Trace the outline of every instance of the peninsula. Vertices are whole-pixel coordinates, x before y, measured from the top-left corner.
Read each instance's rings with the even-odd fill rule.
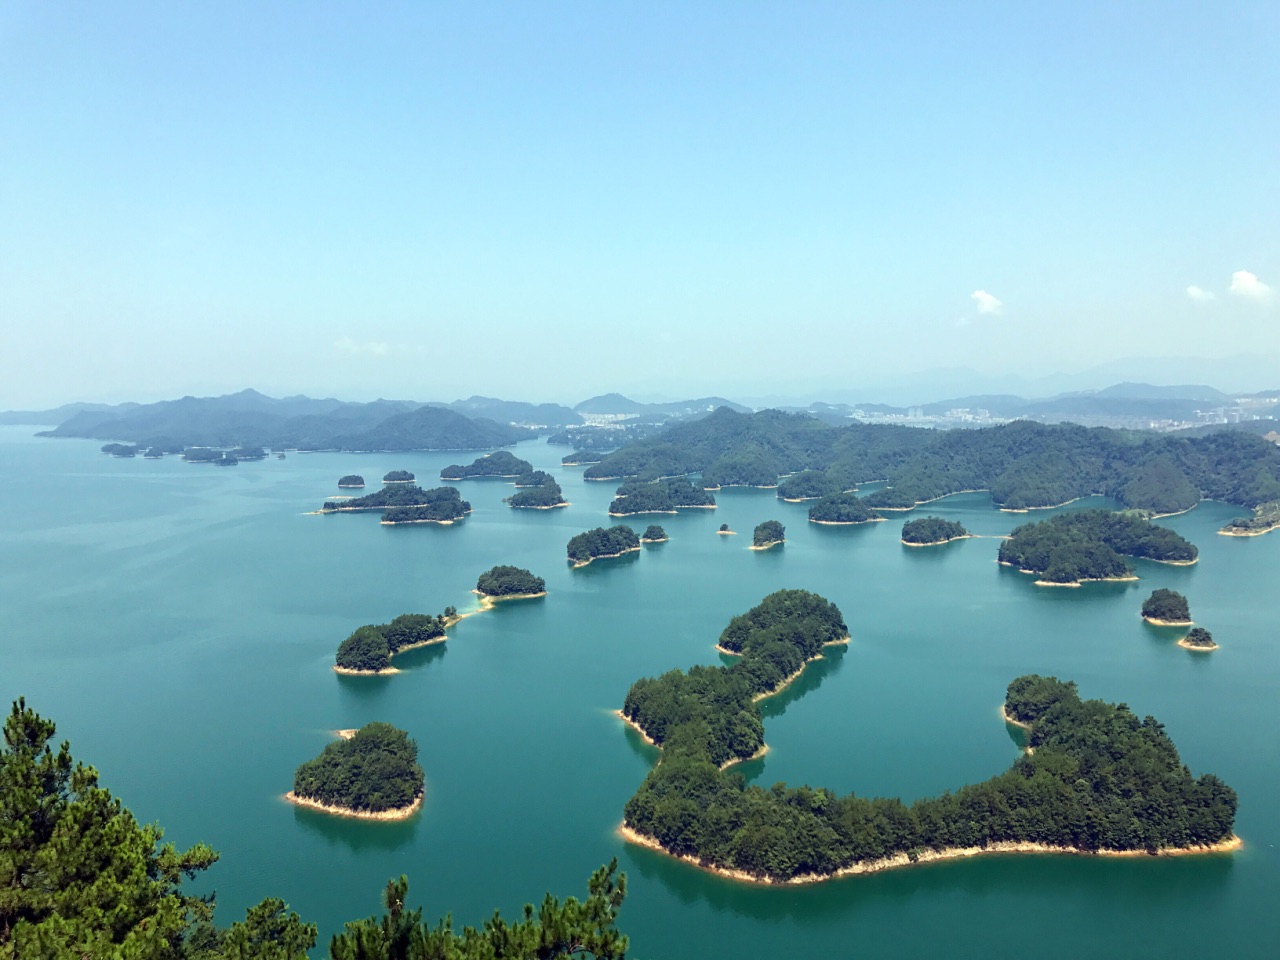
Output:
[[[300,765],[295,772],[293,789],[285,795],[289,802],[335,815],[365,819],[394,820],[407,818],[421,809],[424,793],[424,772],[417,762],[417,744],[403,731],[383,722],[373,722],[361,728],[348,738],[343,737],[327,745],[319,756]]]
[[[616,525],[608,528],[596,528],[574,536],[567,542],[567,557],[575,568],[583,567],[598,559],[612,558],[640,550],[640,539],[629,525]]]
[[[1271,500],[1254,507],[1254,516],[1247,518],[1235,518],[1218,531],[1221,535],[1247,537],[1261,535],[1276,529],[1280,529],[1280,500]]]
[[[826,495],[821,497],[809,507],[808,516],[810,522],[831,525],[848,525],[880,521],[884,519],[877,511],[870,506],[869,500],[860,498],[856,494],[847,492]]]
[[[971,535],[961,523],[930,516],[905,522],[901,534],[901,542],[908,547],[919,547],[940,545],[957,540],[969,538]]]

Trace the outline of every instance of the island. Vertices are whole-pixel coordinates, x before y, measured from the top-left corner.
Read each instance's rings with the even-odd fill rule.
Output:
[[[109,443],[104,445],[100,448],[102,453],[110,455],[117,458],[133,458],[137,456],[139,447],[135,445],[116,443]]]
[[[391,665],[391,658],[404,651],[446,641],[446,629],[460,619],[455,607],[447,607],[442,614],[434,616],[423,614],[402,614],[386,624],[360,626],[338,646],[333,671],[346,675],[367,675],[390,674],[399,672]]]
[[[1059,514],[1044,521],[1018,526],[999,548],[998,562],[1038,576],[1036,584],[1044,586],[1077,586],[1090,581],[1138,579],[1125,557],[1136,557],[1181,565],[1195,563],[1199,549],[1172,530],[1159,526],[1134,512],[1116,512],[1098,509]]]
[[[722,523],[717,531],[718,535],[725,536],[736,535],[736,532],[731,530],[728,523]]]
[[[1081,700],[1074,684],[1036,675],[1019,676],[1005,690],[1004,716],[1024,729],[1027,749],[1007,771],[981,783],[908,804],[899,799],[846,795],[824,788],[751,785],[726,767],[765,750],[758,700],[785,687],[827,643],[843,641],[847,635],[840,612],[819,596],[782,590],[745,615],[732,619],[717,646],[740,657],[732,667],[697,667],[635,682],[620,712],[624,720],[662,750],[659,760],[624,809],[623,837],[721,874],[746,881],[795,884],[986,852],[1062,852],[1096,854],[1146,854],[1235,850],[1241,843],[1232,831],[1238,801],[1235,791],[1212,773],[1193,778],[1160,722],[1135,716],[1126,705]]]
[[[392,470],[383,476],[383,483],[412,483],[416,478],[412,472],[405,470]]]
[[[586,466],[595,464],[601,461],[603,454],[595,451],[585,451],[579,450],[566,455],[562,458],[561,462],[563,466]]]
[[[1159,587],[1142,603],[1141,616],[1146,622],[1159,626],[1191,626],[1193,622],[1190,615],[1188,602],[1185,596],[1175,591]]]
[[[412,816],[422,805],[425,783],[423,770],[417,763],[417,745],[404,731],[382,722],[372,722],[361,728],[348,738],[341,738],[327,745],[319,756],[300,765],[295,773],[293,790],[285,796],[292,803],[335,815],[365,819],[396,820]]]
[[[655,524],[648,526],[640,538],[640,543],[658,543],[665,542],[669,539],[668,535],[662,526]]]
[[[763,551],[785,543],[785,528],[781,522],[774,520],[768,520],[756,525],[753,534],[753,542],[749,549],[757,551]]]
[[[1209,631],[1199,627],[1193,627],[1187,636],[1178,641],[1178,645],[1186,649],[1198,652],[1209,652],[1219,649],[1219,645],[1214,641]]]
[[[464,517],[472,511],[470,503],[462,499],[455,487],[441,487],[426,491],[411,482],[386,486],[375,492],[359,498],[325,501],[320,513],[358,512],[377,510],[385,511],[381,522],[388,524],[415,523],[451,523]]]
[[[533,472],[533,467],[529,462],[515,456],[508,451],[497,451],[481,456],[468,465],[449,465],[440,472],[441,479],[450,480],[489,478],[516,478]]]
[[[956,540],[968,538],[972,536],[961,523],[930,516],[908,521],[903,526],[900,540],[903,544],[910,547],[918,547],[940,545]]]
[[[493,601],[535,598],[547,595],[545,580],[532,574],[529,570],[509,565],[497,565],[479,576],[475,590],[482,598]]]
[[[516,481],[517,492],[503,500],[513,508],[522,509],[551,509],[567,507],[569,503],[564,499],[560,486],[552,476],[544,471],[532,471],[519,477]]]
[[[809,522],[828,525],[848,525],[875,522],[883,520],[879,513],[869,505],[869,499],[860,498],[854,493],[847,492],[825,495],[810,505],[808,512]]]
[[[712,493],[682,477],[645,482],[630,482],[617,487],[616,497],[609,506],[609,516],[621,517],[647,513],[664,513],[673,514],[684,508],[713,508],[717,505]]]
[[[1247,518],[1237,518],[1232,520],[1218,531],[1221,535],[1234,536],[1258,536],[1280,528],[1280,500],[1270,500],[1254,507],[1254,516]]]
[[[596,528],[576,535],[567,542],[568,561],[576,568],[583,567],[598,559],[612,558],[640,550],[640,539],[629,525],[617,525],[607,528]]]
[[[356,488],[362,488],[366,485],[363,476],[351,474],[352,475],[345,475],[338,480],[338,487],[341,489]]]

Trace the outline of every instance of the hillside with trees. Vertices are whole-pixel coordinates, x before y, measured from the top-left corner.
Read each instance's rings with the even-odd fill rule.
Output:
[[[1195,562],[1199,550],[1179,535],[1136,514],[1097,510],[1082,510],[1054,516],[1044,521],[1018,526],[1001,545],[998,556],[999,563],[1014,566],[1025,572],[1039,574],[1041,581],[1054,584],[1077,584],[1085,581],[1133,577],[1133,570],[1124,557],[1134,557],[1181,564]]]
[[[608,528],[596,528],[574,536],[567,543],[568,560],[576,566],[583,566],[596,559],[616,557],[628,552],[640,550],[640,539],[629,525],[616,525]]]
[[[966,538],[970,535],[966,528],[960,523],[930,516],[905,522],[901,534],[901,541],[905,544],[920,546],[941,544],[954,540]]]
[[[617,487],[616,497],[609,506],[610,516],[627,516],[645,513],[676,513],[679,508],[715,507],[716,503],[714,495],[698,485],[684,478],[673,478],[644,482],[629,482]]]
[[[349,738],[341,738],[327,745],[319,756],[300,765],[295,772],[292,797],[344,811],[373,814],[406,811],[421,799],[424,787],[424,774],[417,762],[417,744],[403,731],[381,721],[365,725]]]
[[[782,479],[777,486],[777,498],[789,501],[800,501],[817,499],[827,495],[841,492],[825,470],[804,470]]]
[[[486,478],[516,478],[533,472],[533,467],[529,462],[517,457],[508,451],[502,450],[479,457],[468,465],[452,464],[441,470],[441,480],[456,480]]]
[[[1183,626],[1192,624],[1187,598],[1179,592],[1164,588],[1155,590],[1142,604],[1141,613],[1144,620],[1159,625],[1172,625]]]
[[[838,493],[824,496],[813,503],[808,509],[808,519],[812,522],[828,524],[854,524],[872,522],[883,518],[870,505],[867,499],[859,498],[855,493]]]
[[[752,545],[754,549],[762,550],[785,542],[785,527],[781,522],[774,520],[767,520],[757,525],[753,532],[753,540]]]
[[[532,574],[529,570],[509,565],[497,565],[479,576],[476,587],[476,593],[495,599],[540,595],[546,592],[545,580]]]

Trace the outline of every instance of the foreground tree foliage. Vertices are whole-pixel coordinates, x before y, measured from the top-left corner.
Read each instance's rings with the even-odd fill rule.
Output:
[[[1142,604],[1141,613],[1144,619],[1180,623],[1190,622],[1189,604],[1185,596],[1173,590],[1161,588],[1155,590]]]
[[[961,523],[931,516],[904,522],[900,539],[904,542],[914,544],[934,544],[962,538],[969,535],[967,530]]]
[[[351,739],[340,739],[327,745],[319,757],[301,764],[295,772],[293,791],[297,796],[329,805],[360,812],[380,812],[404,808],[412,804],[423,792],[424,774],[417,762],[417,744],[403,731],[381,721],[364,725]]]
[[[212,925],[213,898],[183,894],[178,885],[212,865],[219,856],[204,843],[180,853],[170,844],[158,846],[163,831],[155,825],[143,826],[98,782],[95,770],[73,761],[67,743],[53,749],[54,724],[36,715],[20,698],[6,720],[0,755],[0,958],[7,960],[304,960],[317,941],[317,930],[275,897],[249,908],[244,919],[224,929]],[[538,912],[527,906],[521,919],[508,923],[497,914],[480,929],[453,933],[451,917],[429,926],[403,904],[408,882],[403,878],[388,885],[388,916],[351,922],[331,942],[330,955],[341,960],[538,960],[574,957],[624,959],[629,942],[616,928],[616,917],[626,893],[626,878],[614,862],[591,875],[587,900],[545,898]]]
[[[785,542],[785,527],[781,522],[774,520],[767,520],[757,525],[753,532],[753,546],[762,547]]]
[[[501,597],[544,593],[546,589],[545,580],[532,574],[529,570],[508,565],[497,565],[479,576],[476,591],[491,597]]]
[[[640,545],[639,538],[630,526],[623,524],[605,528],[596,528],[574,536],[567,542],[567,551],[568,559],[576,564],[583,564],[599,558],[614,557],[633,550],[638,550]]]
[[[617,487],[617,497],[610,503],[609,514],[615,516],[625,516],[652,512],[673,513],[683,507],[704,507],[715,506],[716,501],[713,495],[702,487],[684,478],[675,478],[643,483],[630,482]]]
[[[501,477],[506,478],[519,477],[533,472],[533,467],[529,462],[517,457],[508,451],[502,450],[482,456],[467,465],[449,465],[441,471],[441,480],[456,480],[489,477]]]
[[[1058,515],[1041,522],[1022,525],[1013,530],[1010,538],[1002,543],[998,555],[999,561],[1039,575],[1042,580],[1053,583],[1077,583],[1085,581],[1133,576],[1133,570],[1123,557],[1136,557],[1169,562],[1189,562],[1198,558],[1198,549],[1178,534],[1133,513],[1120,513],[1104,510],[1083,510]]]
[[[402,614],[386,624],[361,626],[340,644],[335,657],[336,666],[347,670],[376,671],[389,669],[392,656],[404,649],[443,638],[451,620],[456,616],[456,610],[450,606],[441,615]]]

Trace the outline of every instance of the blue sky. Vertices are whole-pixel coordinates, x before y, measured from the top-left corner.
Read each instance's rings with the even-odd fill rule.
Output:
[[[1253,358],[1260,378],[1280,360],[1280,9],[1275,3],[878,3],[58,4],[9,0],[0,13],[0,410],[83,399],[146,399],[256,387],[270,393],[447,399],[474,394],[571,401],[611,388],[648,396],[874,393],[876,385],[953,367],[1035,377],[1131,358]]]

